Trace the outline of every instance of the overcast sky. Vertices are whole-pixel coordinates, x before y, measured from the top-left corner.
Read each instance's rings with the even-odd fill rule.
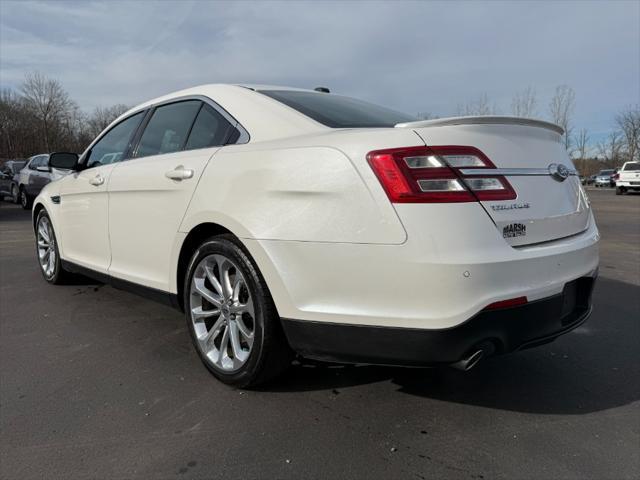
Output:
[[[59,80],[84,110],[116,103],[134,104],[171,91],[204,83],[265,83],[303,87],[328,86],[334,92],[356,96],[410,113],[427,112],[441,116],[454,114],[457,106],[486,94],[504,115],[509,113],[512,94],[532,85],[538,92],[538,117],[548,117],[548,103],[556,85],[569,84],[576,92],[575,128],[588,128],[596,138],[609,132],[616,112],[628,105],[640,103],[640,1],[433,2],[216,2],[212,1],[156,2],[30,2],[0,0],[0,86],[17,88],[26,72],[37,71]]]

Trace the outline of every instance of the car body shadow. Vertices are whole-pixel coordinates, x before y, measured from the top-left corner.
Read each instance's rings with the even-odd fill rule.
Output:
[[[427,369],[325,364],[305,361],[292,367],[291,371],[277,382],[262,391],[283,392],[338,389],[378,382],[391,381],[402,393],[438,400],[534,414],[584,414],[608,409],[628,404],[640,399],[640,328],[639,317],[640,287],[610,279],[599,279],[594,296],[594,312],[591,318],[581,327],[550,344],[533,349],[487,359],[469,372],[462,372],[448,367]]]

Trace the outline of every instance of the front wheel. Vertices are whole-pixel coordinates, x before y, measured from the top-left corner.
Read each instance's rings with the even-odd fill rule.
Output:
[[[39,212],[36,222],[36,249],[41,272],[46,281],[53,284],[62,284],[70,277],[70,273],[63,269],[61,262],[55,234],[51,220],[46,211],[44,209]]]
[[[186,318],[194,346],[206,367],[222,382],[242,388],[252,387],[266,382],[283,372],[291,364],[292,354],[286,341],[276,309],[266,284],[254,262],[236,238],[231,235],[220,235],[207,240],[196,250],[189,264],[184,286],[184,301]]]

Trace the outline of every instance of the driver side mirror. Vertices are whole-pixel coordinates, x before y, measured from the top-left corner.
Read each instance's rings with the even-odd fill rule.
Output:
[[[49,165],[51,168],[71,170],[76,170],[78,166],[78,162],[79,158],[78,154],[74,153],[66,152],[56,152],[49,155]]]

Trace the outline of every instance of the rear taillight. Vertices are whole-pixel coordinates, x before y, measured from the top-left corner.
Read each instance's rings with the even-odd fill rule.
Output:
[[[492,162],[479,150],[473,147],[461,146],[440,146],[436,147],[411,147],[372,151],[366,157],[392,203],[426,203],[449,202],[467,202],[489,200],[508,200],[516,198],[516,193],[504,176],[492,175],[490,170],[495,168]],[[460,169],[487,169],[487,175],[464,176]]]

